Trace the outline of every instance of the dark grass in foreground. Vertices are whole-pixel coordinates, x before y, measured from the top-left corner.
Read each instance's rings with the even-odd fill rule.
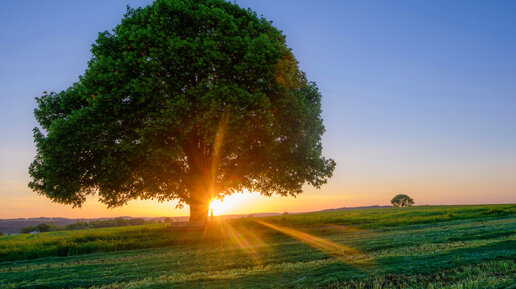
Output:
[[[75,287],[124,288],[201,288],[205,287],[226,288],[308,288],[320,287],[343,288],[508,288],[516,286],[516,205],[488,205],[484,206],[439,206],[338,211],[216,222],[202,232],[188,231],[171,231],[161,225],[129,227],[0,237],[0,284],[0,288],[64,288]]]

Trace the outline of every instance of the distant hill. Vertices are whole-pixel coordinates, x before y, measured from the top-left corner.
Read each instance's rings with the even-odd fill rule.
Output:
[[[96,220],[106,220],[113,219],[116,217],[110,218],[68,218],[56,217],[52,218],[48,217],[39,217],[37,218],[27,218],[5,219],[0,219],[0,232],[7,234],[19,233],[21,229],[27,226],[35,226],[42,223],[48,224],[53,223],[59,226],[64,226],[82,221],[83,222],[88,222]],[[237,214],[216,216],[219,218],[226,219],[240,218],[248,216],[261,217],[279,215],[278,213],[258,213],[254,214]],[[187,222],[189,218],[188,216],[179,216],[177,217],[137,217],[141,219],[159,221],[164,222],[165,218],[171,218],[175,222]],[[132,219],[135,217],[125,216],[121,216],[121,218]]]
[[[39,218],[28,218],[6,219],[0,219],[0,232],[5,234],[18,233],[22,230],[21,229],[27,226],[35,226],[42,223],[51,224],[49,223],[54,223],[57,225],[66,225],[74,223],[81,221],[91,221],[87,219],[79,219],[57,218],[53,218],[41,217]]]
[[[251,213],[249,214],[233,214],[217,216],[218,218],[227,219],[231,219],[245,217],[261,217],[274,216],[281,215],[278,213]]]
[[[393,207],[388,205],[386,205],[388,206],[371,205],[373,206],[368,206],[350,207],[344,207],[331,209],[327,209],[319,211],[317,212],[334,211],[346,210],[363,209],[382,208]]]

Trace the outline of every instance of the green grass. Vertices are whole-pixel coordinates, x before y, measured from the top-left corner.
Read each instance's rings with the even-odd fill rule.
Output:
[[[0,288],[269,288],[516,288],[516,205],[485,205],[481,206],[438,206],[337,211],[270,217],[256,219],[248,218],[212,224],[204,231],[171,231],[164,225],[150,225],[0,237]],[[274,227],[290,230],[290,236],[260,224],[256,220],[267,222]]]

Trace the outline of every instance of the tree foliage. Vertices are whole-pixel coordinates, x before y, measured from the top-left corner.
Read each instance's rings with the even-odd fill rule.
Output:
[[[120,206],[133,199],[178,200],[178,207],[187,204],[201,213],[194,220],[203,220],[209,201],[247,189],[268,196],[274,194],[294,196],[301,193],[304,183],[320,188],[332,174],[336,162],[322,157],[321,136],[325,130],[321,118],[321,96],[315,83],[308,82],[297,61],[285,42],[285,36],[268,21],[255,13],[223,0],[159,0],[147,7],[129,10],[114,31],[100,33],[91,51],[93,55],[84,74],[69,88],[58,93],[52,92],[36,98],[38,106],[34,113],[41,127],[33,129],[38,154],[29,169],[32,180],[28,186],[56,202],[81,206],[89,195],[98,194],[100,201],[111,207]]]
[[[57,229],[56,225],[53,223],[48,224],[44,223],[40,223],[39,225],[33,226],[30,225],[23,228],[22,229],[20,232],[21,234],[25,234],[33,232],[47,232],[56,231]]]
[[[35,227],[37,232],[48,232],[55,231],[57,227],[56,226],[54,223],[46,224],[47,223],[42,223],[40,224],[39,224]]]
[[[34,226],[27,226],[23,228],[22,229],[20,232],[22,234],[27,234],[33,232],[37,231],[36,230],[36,227]]]
[[[407,195],[403,194],[398,194],[391,200],[391,204],[396,207],[403,207],[412,206],[414,203],[413,199]]]

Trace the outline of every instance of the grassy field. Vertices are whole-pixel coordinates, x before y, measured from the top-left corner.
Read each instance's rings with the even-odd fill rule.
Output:
[[[150,225],[0,237],[0,288],[274,288],[516,288],[516,205],[484,205],[480,206],[438,206],[337,211],[258,218],[246,218],[228,221],[214,221],[203,230],[180,231],[171,229],[166,225]]]

